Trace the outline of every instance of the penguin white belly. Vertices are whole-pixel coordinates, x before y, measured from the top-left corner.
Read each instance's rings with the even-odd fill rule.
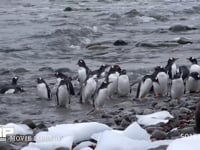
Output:
[[[102,109],[105,102],[107,98],[108,94],[107,88],[103,88],[105,89],[100,89],[98,93],[96,98],[95,99],[95,109],[98,110]]]
[[[57,89],[60,83],[61,79],[62,78],[57,78],[57,82],[55,83],[53,88],[52,89],[52,99],[56,100],[56,95]]]
[[[4,93],[7,94],[13,94],[15,91],[15,89],[9,89]]]
[[[78,71],[78,79],[80,83],[83,83],[86,79],[87,78],[86,69],[82,67],[80,67]]]
[[[118,82],[118,78],[117,74],[111,74],[109,77],[109,81],[110,83],[107,88],[108,88],[108,95],[110,96],[115,95],[113,94],[117,92]]]
[[[177,69],[177,67],[175,63],[173,63],[172,68],[172,79],[176,73]]]
[[[41,83],[37,85],[37,93],[40,98],[43,98],[48,99],[48,91],[46,85],[43,83]]]
[[[57,99],[59,102],[59,106],[64,107],[68,107],[70,99],[70,96],[66,86],[59,86],[58,89],[57,93],[58,92],[57,94],[58,98]]]
[[[83,97],[82,98],[84,103],[88,101],[92,96],[92,94],[93,96],[96,90],[97,86],[97,85],[96,81],[92,78],[90,78],[89,80],[88,78],[86,85],[83,90],[85,92],[81,93],[83,94]]]
[[[192,64],[192,66],[190,68],[190,73],[194,72],[198,72],[200,75],[200,66],[197,64]]]
[[[141,83],[140,88],[139,94],[139,98],[144,98],[149,92],[153,84],[151,79],[146,79],[145,81]]]
[[[157,79],[158,77],[159,84],[154,82],[153,84],[154,90],[156,96],[161,95],[162,96],[166,96],[168,91],[168,75],[165,73],[164,72],[160,72],[159,74],[158,72]]]
[[[184,83],[182,79],[180,78],[178,79],[176,79],[172,80],[171,95],[172,99],[176,99],[181,98],[184,93]]]
[[[189,77],[186,83],[186,90],[190,92],[195,92],[199,90],[199,83],[200,85],[199,81],[194,79],[195,78]]]
[[[129,79],[127,75],[120,75],[118,79],[118,94],[121,96],[127,96],[130,92],[130,84]]]

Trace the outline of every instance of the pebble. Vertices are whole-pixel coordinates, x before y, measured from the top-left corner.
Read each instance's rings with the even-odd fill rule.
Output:
[[[162,140],[166,139],[167,137],[167,133],[163,131],[159,130],[154,130],[151,136],[151,139]]]
[[[175,26],[171,26],[169,29],[170,31],[175,32],[180,32],[192,30],[196,30],[198,28],[191,27],[184,25],[174,25]]]
[[[72,11],[72,8],[71,7],[67,7],[63,10],[66,11]]]
[[[128,45],[128,43],[122,40],[117,40],[112,44],[115,46],[123,46]]]

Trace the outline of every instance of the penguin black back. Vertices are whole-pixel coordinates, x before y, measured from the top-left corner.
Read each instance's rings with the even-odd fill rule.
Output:
[[[197,59],[193,57],[188,57],[190,58],[186,58],[193,64],[198,64],[198,63]]]
[[[190,73],[190,76],[196,80],[200,80],[200,76],[199,73],[195,72],[191,72],[193,73]]]
[[[39,77],[38,79],[37,77],[37,83],[39,84],[43,84],[41,83],[45,84],[47,91],[47,95],[49,100],[51,97],[51,91],[45,80],[43,78]]]
[[[183,79],[183,80],[187,79],[190,73],[188,68],[186,67],[188,66],[183,66],[185,65],[179,67],[179,71]]]

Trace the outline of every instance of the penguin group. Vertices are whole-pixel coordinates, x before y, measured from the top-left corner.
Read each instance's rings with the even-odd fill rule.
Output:
[[[168,59],[166,66],[159,66],[155,67],[153,73],[148,75],[145,75],[140,81],[138,85],[138,87],[136,97],[137,98],[141,100],[145,98],[149,93],[153,92],[156,98],[157,97],[170,96],[172,100],[173,99],[177,99],[180,104],[182,96],[187,92],[190,93],[196,93],[200,92],[200,67],[198,64],[197,59],[193,57],[187,58],[191,63],[191,65],[189,68],[185,65],[181,66],[177,66],[175,62],[179,59],[177,58],[173,58],[173,57]]]
[[[103,64],[95,70],[91,70],[83,59],[79,59],[77,63],[78,68],[76,77],[73,78],[59,71],[55,72],[54,76],[56,80],[52,89],[48,84],[42,77],[38,77],[36,81],[36,91],[39,98],[49,100],[54,100],[56,105],[60,107],[70,108],[71,96],[76,95],[80,96],[80,103],[84,105],[89,104],[93,106],[95,111],[99,111],[103,110],[105,102],[113,99],[117,96],[118,97],[126,97],[130,95],[131,91],[131,86],[136,84],[130,84],[129,76],[127,75],[127,71],[116,64],[112,65]],[[177,63],[178,58],[173,58],[169,58],[165,66],[156,66],[151,74],[144,75],[138,83],[136,94],[136,99],[142,100],[146,98],[149,94],[153,93],[154,97],[164,97],[169,96],[173,99],[177,99],[180,104],[181,102],[181,98],[186,92],[191,93],[196,93],[200,92],[200,66],[198,65],[197,58],[191,57],[186,59],[192,63],[190,67],[184,66],[177,66],[176,61]],[[13,93],[24,92],[23,88],[17,84],[19,77],[15,76],[10,84],[2,86],[0,89],[0,93],[5,94],[9,94]],[[78,80],[79,86],[78,90],[76,93],[73,82]]]

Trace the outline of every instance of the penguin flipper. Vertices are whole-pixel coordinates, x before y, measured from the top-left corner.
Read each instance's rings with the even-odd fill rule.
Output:
[[[139,98],[140,90],[141,86],[141,82],[143,81],[139,82],[137,90],[136,98]]]
[[[69,91],[71,95],[75,95],[75,91],[72,83],[71,82],[70,80],[68,83],[68,85]]]

